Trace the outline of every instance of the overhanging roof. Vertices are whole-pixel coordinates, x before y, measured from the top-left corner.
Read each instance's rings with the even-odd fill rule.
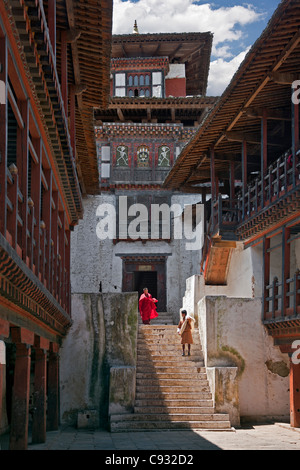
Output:
[[[269,144],[274,146],[274,151],[284,150],[285,143],[276,129],[277,119],[282,121],[291,119],[291,84],[293,80],[300,77],[300,2],[295,0],[284,0],[279,5],[265,30],[250,50],[227,88],[211,110],[198,129],[197,133],[184,148],[164,183],[164,187],[169,189],[196,190],[196,184],[210,182],[210,159],[209,154],[210,148],[214,146],[216,158],[215,166],[217,175],[221,176],[228,172],[228,162],[241,154],[241,138],[245,138],[248,142],[254,155],[260,156],[261,110],[265,109],[270,118],[268,122],[270,139]]]
[[[148,34],[113,35],[112,40],[112,58],[152,57],[168,57],[170,63],[186,63],[187,91],[187,95],[205,95],[206,93],[209,68],[213,35],[209,32],[203,33],[180,33]]]
[[[57,0],[57,66],[60,70],[60,63],[61,31],[69,29],[81,34],[78,38],[68,46],[71,50],[71,54],[69,54],[68,75],[69,86],[76,85],[78,90],[81,86],[81,93],[76,94],[76,152],[78,173],[83,192],[91,193],[98,191],[99,181],[95,140],[93,107],[107,108],[108,104],[110,85],[110,68],[112,25],[112,0]]]

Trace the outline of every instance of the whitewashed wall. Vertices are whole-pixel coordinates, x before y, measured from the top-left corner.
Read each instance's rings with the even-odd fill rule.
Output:
[[[120,242],[114,245],[112,239],[100,240],[97,236],[96,229],[99,219],[96,215],[97,208],[101,203],[116,205],[116,195],[102,195],[100,196],[90,196],[84,199],[84,217],[75,228],[71,241],[72,250],[71,255],[71,284],[73,293],[98,293],[101,281],[103,293],[122,292],[122,260],[117,254],[142,254],[161,253],[169,255],[167,259],[166,273],[167,281],[167,310],[175,315],[176,321],[178,317],[186,287],[186,279],[199,271],[201,250],[187,251],[185,247],[185,240],[173,240],[170,244],[164,241],[143,243],[139,242],[132,243]],[[174,196],[171,204],[185,204],[198,202],[199,198],[180,196]]]

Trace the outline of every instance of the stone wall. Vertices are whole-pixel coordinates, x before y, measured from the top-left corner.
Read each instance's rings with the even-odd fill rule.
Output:
[[[123,406],[126,411],[133,405],[135,381],[136,351],[138,316],[138,301],[136,293],[110,293],[106,294],[80,293],[72,295],[72,316],[73,324],[61,348],[60,369],[60,398],[61,422],[73,425],[78,424],[78,416],[84,414],[84,416],[98,416],[97,425],[106,429],[108,424],[109,408],[114,409],[114,400],[118,400],[120,410]]]
[[[239,422],[239,415],[242,420],[252,420],[289,419],[289,367],[287,355],[281,353],[279,349],[274,346],[273,341],[268,335],[261,320],[262,270],[262,246],[259,245],[245,250],[242,243],[238,243],[233,251],[228,272],[227,285],[221,286],[205,285],[204,276],[200,275],[191,276],[186,282],[186,290],[183,299],[183,307],[190,313],[194,314],[200,333],[200,338],[211,387],[214,392],[215,404],[218,412],[224,411],[229,412],[235,424]],[[228,382],[228,375],[231,375],[229,391],[224,385]],[[276,267],[277,258],[272,259],[272,270]],[[235,367],[237,371],[236,378],[233,379]]]
[[[232,413],[235,417],[238,409],[242,421],[288,420],[289,414],[289,366],[287,356],[281,353],[279,349],[274,347],[272,339],[268,335],[261,322],[261,299],[229,298],[225,296],[205,296],[198,303],[198,311],[199,329],[204,355],[205,365],[209,368],[221,369],[218,373],[220,387],[214,385],[215,393],[214,398],[217,411],[224,411],[231,401]],[[228,392],[228,388],[223,386],[224,377],[227,373],[225,368],[237,368],[236,382],[231,378],[231,387],[234,392],[224,400],[224,390]]]

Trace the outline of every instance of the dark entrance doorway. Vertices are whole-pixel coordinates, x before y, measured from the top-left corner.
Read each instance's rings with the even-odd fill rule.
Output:
[[[122,292],[132,292],[137,291],[140,297],[144,287],[148,288],[150,294],[158,300],[157,307],[157,312],[162,312],[167,311],[166,300],[167,295],[166,288],[166,256],[162,255],[145,255],[141,256],[135,255],[122,255],[123,263],[123,269]]]
[[[143,293],[143,288],[147,286],[149,293],[153,296],[151,297],[157,298],[157,273],[156,271],[146,272],[136,271],[138,272],[134,272],[134,288],[133,290],[138,292],[139,296]]]

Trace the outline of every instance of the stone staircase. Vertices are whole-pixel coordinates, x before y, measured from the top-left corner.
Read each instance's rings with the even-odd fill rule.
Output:
[[[171,314],[168,312],[158,312],[158,317],[154,319],[151,320],[151,325],[172,325],[173,323],[172,314]],[[143,325],[142,320],[140,314],[138,319],[139,325]]]
[[[198,330],[194,331],[193,335],[194,343],[191,348],[191,356],[182,356],[180,338],[177,333],[177,325],[140,325],[138,333],[137,360],[136,392],[134,412],[130,414],[114,415],[110,416],[110,424],[111,432],[165,430],[199,429],[206,430],[232,430],[229,419],[228,414],[217,414],[214,410],[212,397],[204,365]]]

